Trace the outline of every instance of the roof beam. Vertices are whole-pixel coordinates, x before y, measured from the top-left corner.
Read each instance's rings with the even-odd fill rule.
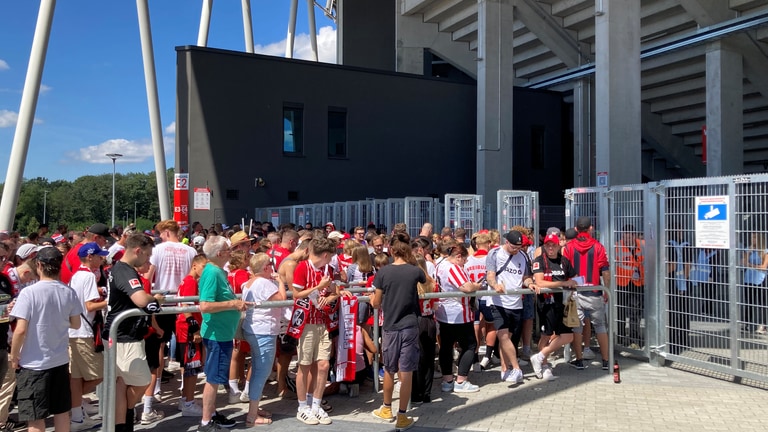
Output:
[[[543,44],[549,48],[567,67],[574,67],[581,64],[580,59],[583,50],[577,39],[570,33],[562,27],[562,23],[553,17],[550,13],[546,11],[535,0],[514,0],[516,18],[523,22],[527,28],[539,38]],[[584,62],[590,62],[587,57]]]
[[[702,177],[706,175],[706,170],[704,166],[698,163],[693,151],[690,147],[684,146],[682,138],[675,136],[671,131],[670,127],[662,123],[660,116],[651,111],[650,104],[641,103],[642,119],[642,136],[646,143],[670,163],[679,166],[682,174],[686,177]]]

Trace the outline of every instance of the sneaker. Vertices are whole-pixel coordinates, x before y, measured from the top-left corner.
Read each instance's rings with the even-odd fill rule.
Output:
[[[89,403],[83,403],[83,408],[86,414],[91,415],[97,415],[99,412],[99,408],[97,404]]]
[[[551,368],[549,367],[545,367],[542,374],[544,380],[549,381],[553,381],[559,378],[559,377],[554,375]]]
[[[233,420],[228,418],[222,414],[218,413],[219,412],[214,412],[214,416],[213,414],[211,421],[216,423],[221,427],[227,428],[231,428],[235,426],[236,422],[236,421]]]
[[[197,432],[215,432],[220,430],[221,429],[219,425],[214,421],[211,420],[207,425],[198,424]]]
[[[535,355],[530,358],[534,373],[535,377],[541,380],[542,376],[542,369],[543,357],[540,353]]]
[[[586,368],[586,367],[581,359],[575,359],[568,363],[570,366],[578,370],[582,370]]]
[[[311,411],[309,407],[304,407],[297,412],[297,419],[308,425],[315,425],[319,424],[319,421]]]
[[[154,393],[153,396],[154,402],[161,403],[163,402],[163,397],[160,392],[156,392],[158,393]]]
[[[396,423],[395,428],[396,432],[403,431],[411,427],[415,423],[414,419],[403,414],[398,414]]]
[[[602,370],[609,370],[609,364],[608,360],[602,360]]]
[[[311,414],[315,416],[319,423],[325,425],[330,425],[332,422],[331,418],[329,417],[327,413],[322,407],[318,407],[316,411],[314,410],[311,411]]]
[[[523,383],[524,381],[524,376],[521,370],[519,369],[509,369],[507,372],[507,376],[505,380],[503,381],[507,382],[518,383]]]
[[[241,396],[242,392],[237,391],[239,392],[234,393],[230,392],[228,394],[228,398],[229,404],[237,404],[241,402]]]
[[[82,421],[78,422],[74,421],[70,421],[70,431],[82,431],[94,428],[97,424],[93,421],[85,417],[84,417]]]
[[[472,368],[473,372],[474,372],[478,373],[482,371],[482,368],[481,363],[477,362],[475,363],[473,363],[473,367]]]
[[[393,415],[392,411],[391,406],[382,405],[381,407],[372,411],[372,415],[377,418],[383,420],[390,422],[395,421],[395,417]]]
[[[447,382],[443,381],[441,384],[441,391],[444,392],[452,392],[454,388],[454,381]]]
[[[203,413],[202,407],[193,401],[192,403],[188,405],[182,402],[181,412],[183,417],[201,417]]]
[[[481,361],[480,364],[481,370],[485,370],[488,369],[489,365],[491,362],[491,361],[488,357],[484,357]]]
[[[355,398],[359,396],[359,393],[360,389],[359,384],[351,384],[349,387],[349,397],[351,398]]]
[[[244,391],[240,393],[239,400],[241,402],[250,402],[249,396],[249,392]]]
[[[160,420],[164,418],[164,413],[161,411],[151,410],[150,412],[146,412],[142,413],[140,423],[143,425],[147,425]]]
[[[453,391],[456,393],[470,393],[479,392],[479,386],[472,384],[468,379],[462,383],[454,382]]]
[[[587,348],[584,348],[582,358],[584,359],[591,360],[595,358],[595,354],[589,347],[585,347]]]

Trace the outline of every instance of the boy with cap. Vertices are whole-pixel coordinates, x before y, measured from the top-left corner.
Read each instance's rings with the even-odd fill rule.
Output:
[[[67,328],[78,329],[81,323],[80,316],[83,310],[74,290],[59,281],[58,277],[63,260],[62,254],[55,247],[45,247],[39,251],[35,264],[40,281],[21,291],[10,314],[16,318],[17,324],[12,338],[11,361],[12,368],[20,369],[17,375],[18,389],[24,389],[25,397],[20,396],[18,402],[19,420],[28,422],[28,429],[32,432],[45,432],[45,418],[53,413],[55,431],[69,430],[69,412],[71,407],[69,370],[68,335]]]
[[[82,399],[82,395],[93,391],[103,379],[103,355],[101,351],[97,352],[94,348],[93,324],[98,321],[103,322],[101,312],[107,305],[97,286],[97,276],[101,264],[109,252],[99,247],[97,243],[92,242],[82,245],[77,253],[82,263],[72,276],[69,285],[75,292],[84,310],[79,328],[69,330],[71,389],[72,404],[70,430],[79,431],[89,429],[95,425],[85,414],[85,410]]]
[[[524,255],[522,234],[517,231],[511,231],[503,235],[506,242],[502,246],[491,251],[486,260],[486,279],[488,283],[488,287],[493,289],[498,293],[504,293],[509,289],[528,288],[533,281],[530,266],[527,259]],[[504,363],[501,380],[516,383],[522,383],[524,379],[517,359],[515,341],[519,341],[522,332],[523,306],[521,295],[503,295],[489,297],[488,303],[491,307],[494,323],[497,330],[497,338]]]

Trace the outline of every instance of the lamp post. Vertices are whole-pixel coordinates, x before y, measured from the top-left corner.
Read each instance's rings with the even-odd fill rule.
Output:
[[[136,224],[137,216],[137,205],[138,201],[135,201],[134,204],[134,217],[133,221],[134,225]]]
[[[122,154],[111,153],[105,155],[112,160],[113,164],[112,188],[112,204],[111,223],[111,227],[115,227],[115,185],[116,163],[117,159],[123,156]]]
[[[126,210],[125,212],[125,216],[123,228],[124,230],[126,226],[127,228],[128,222],[127,223],[128,218],[128,210]]]
[[[43,219],[42,223],[45,224],[46,222],[46,216],[47,196],[48,190],[44,190],[44,202],[43,215]]]

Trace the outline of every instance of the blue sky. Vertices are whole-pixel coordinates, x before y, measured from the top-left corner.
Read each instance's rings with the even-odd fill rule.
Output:
[[[115,152],[125,154],[116,164],[117,173],[154,171],[154,164],[135,1],[69,0],[57,2],[24,177],[72,180],[80,176],[112,173],[111,160],[104,154]],[[5,179],[40,1],[25,0],[0,3],[0,142],[0,183]],[[166,166],[174,167],[176,59],[174,47],[196,44],[202,4],[201,0],[149,0],[161,114],[166,146]],[[254,39],[257,53],[284,56],[289,10],[289,0],[251,0]],[[213,2],[208,47],[245,51],[240,0],[218,0]],[[335,62],[336,50],[335,24],[317,7],[315,11],[320,61]],[[294,58],[309,58],[309,44],[306,1],[299,1]]]

